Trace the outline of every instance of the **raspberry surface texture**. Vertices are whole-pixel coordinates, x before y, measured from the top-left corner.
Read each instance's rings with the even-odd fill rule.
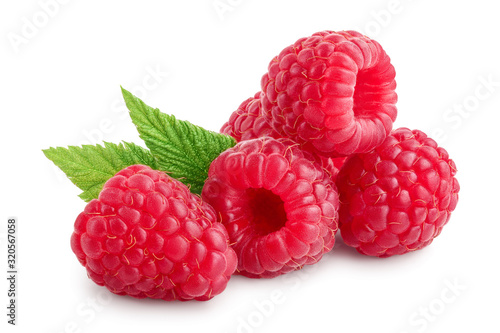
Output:
[[[202,191],[202,199],[209,203],[221,214],[222,222],[227,228],[231,243],[238,256],[238,273],[252,278],[270,278],[301,268],[305,265],[316,263],[324,254],[332,249],[335,241],[335,234],[338,228],[338,213],[339,199],[335,184],[316,163],[305,157],[298,145],[286,139],[275,139],[267,137],[243,141],[219,155],[211,164],[208,178]]]
[[[355,31],[323,31],[306,38],[302,38],[284,49],[270,62],[267,73],[262,77],[261,84],[262,93],[261,101],[264,114],[273,128],[284,137],[288,137],[301,144],[311,145],[306,149],[327,157],[344,156],[354,153],[368,152],[380,144],[390,132],[397,115],[396,103],[397,99],[395,76],[395,71],[389,57],[379,43]]]
[[[208,300],[224,290],[230,277],[236,268],[237,261],[235,253],[228,245],[228,235],[223,225],[216,221],[216,214],[212,207],[190,192],[185,185],[163,173],[142,165],[133,165],[122,170],[106,182],[98,198],[89,202],[82,213],[76,219],[71,240],[71,246],[79,261],[86,269],[90,279],[118,295],[129,295],[136,298],[151,298],[167,300]]]
[[[436,142],[421,131],[399,128],[391,133],[380,146],[370,153],[356,154],[349,157],[341,169],[337,181],[341,201],[340,214],[340,229],[342,238],[346,244],[355,248],[361,253],[370,256],[387,257],[421,249],[431,243],[441,232],[444,225],[449,221],[451,213],[455,208],[458,200],[459,184],[455,177],[457,170],[454,162],[450,159],[446,150],[438,146]]]
[[[261,100],[260,102],[261,92],[257,92],[254,96],[247,99],[239,106],[237,110],[232,113],[228,121],[222,127],[220,131],[221,133],[229,135],[233,137],[238,141],[247,140],[262,137],[282,138],[282,136],[271,127],[261,112]]]
[[[260,98],[262,94],[258,91],[254,96],[246,100],[239,106],[237,110],[232,113],[228,121],[221,127],[220,132],[231,136],[238,141],[247,140],[265,137],[269,137],[277,139],[284,137],[273,129],[264,116],[262,115]],[[334,181],[346,157],[331,158],[315,154],[313,151],[309,151],[310,155],[308,157],[317,161],[325,170]],[[308,147],[301,146],[303,149]]]

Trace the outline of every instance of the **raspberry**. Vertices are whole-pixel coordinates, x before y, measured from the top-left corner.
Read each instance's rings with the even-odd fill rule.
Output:
[[[238,141],[252,139],[265,136],[269,137],[278,138],[282,137],[280,134],[273,130],[261,113],[261,103],[260,98],[261,92],[257,92],[254,96],[249,98],[242,103],[237,110],[232,113],[228,122],[223,125],[220,131],[221,133],[229,135],[233,137]]]
[[[71,239],[71,246],[79,261],[86,269],[89,277],[97,284],[105,287],[116,294],[142,298],[146,297],[167,300],[208,300],[222,292],[235,269],[237,260],[235,253],[228,245],[228,235],[223,225],[216,221],[216,215],[212,207],[190,192],[185,185],[161,172],[142,165],[133,165],[122,170],[106,182],[98,198],[89,202],[82,213],[77,217]]]
[[[284,136],[288,137],[301,144],[311,145],[306,149],[328,157],[345,156],[350,154],[367,152],[379,145],[390,132],[397,113],[395,105],[397,101],[395,75],[395,71],[388,56],[379,43],[354,31],[323,31],[301,39],[282,50],[280,54],[270,62],[267,73],[262,77],[261,86],[263,94],[261,100],[264,114],[274,129]]]
[[[277,139],[284,137],[271,127],[261,112],[260,91],[255,96],[247,99],[239,106],[237,110],[232,113],[228,122],[223,125],[220,132],[234,137],[237,141],[248,140],[263,137],[269,137]],[[325,170],[334,181],[339,170],[346,157],[332,158],[317,155],[311,152],[311,156],[307,156],[317,161]]]
[[[213,206],[221,215],[222,222],[227,228],[231,242],[238,256],[238,273],[248,277],[259,278],[271,278],[316,262],[333,247],[337,228],[339,199],[335,185],[317,164],[306,158],[296,144],[288,145],[289,141],[285,139],[259,138],[240,142],[235,146],[225,151],[210,164],[208,178],[202,190],[202,198]]]
[[[444,225],[449,221],[451,212],[455,209],[458,200],[459,184],[455,177],[456,167],[444,148],[438,147],[435,141],[419,130],[410,130],[406,128],[399,128],[391,133],[380,146],[370,153],[351,155],[339,172],[337,182],[341,202],[340,213],[340,227],[342,238],[346,244],[355,248],[362,254],[381,257],[387,257],[420,249],[430,244],[441,232]]]

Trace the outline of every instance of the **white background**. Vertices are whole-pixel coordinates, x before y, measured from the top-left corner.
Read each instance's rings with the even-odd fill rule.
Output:
[[[407,0],[325,1],[206,0],[192,1],[78,1],[2,1],[0,6],[1,188],[1,271],[6,272],[6,224],[8,216],[18,217],[19,239],[18,326],[7,325],[7,280],[0,282],[1,331],[16,332],[232,332],[434,332],[499,331],[500,274],[498,268],[500,222],[496,208],[499,202],[498,139],[500,96],[500,21],[492,0],[458,1]],[[336,248],[315,266],[271,280],[253,280],[241,277],[232,278],[225,292],[208,302],[173,303],[114,296],[88,279],[69,246],[74,220],[85,204],[76,196],[80,192],[40,151],[49,147],[124,140],[142,144],[121,103],[120,85],[140,95],[148,105],[216,131],[243,100],[257,92],[270,59],[299,38],[323,30],[356,29],[379,41],[390,56],[397,72],[399,115],[395,125],[421,129],[440,141],[456,162],[461,189],[458,207],[441,235],[425,250],[386,259],[364,257],[339,242]],[[226,5],[224,12],[217,11],[213,4]]]

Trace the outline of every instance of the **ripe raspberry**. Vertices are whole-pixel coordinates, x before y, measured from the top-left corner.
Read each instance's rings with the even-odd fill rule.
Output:
[[[74,232],[71,238],[71,247],[81,264],[86,267],[88,275],[94,282],[109,289],[112,293],[140,298],[146,297],[167,300],[207,300],[222,292],[235,269],[237,260],[235,253],[228,245],[228,235],[223,225],[216,221],[216,215],[212,207],[190,192],[185,185],[161,172],[142,165],[133,165],[122,170],[106,182],[98,198],[90,201],[76,220]]]
[[[232,113],[228,122],[223,125],[220,132],[234,137],[237,141],[248,140],[263,137],[269,137],[277,139],[284,137],[271,127],[261,112],[260,91],[255,96],[247,99],[239,106],[237,110]],[[332,158],[317,155],[311,152],[308,158],[316,160],[325,170],[334,181],[339,170],[346,157]]]
[[[406,128],[399,128],[391,133],[380,146],[370,153],[358,154],[350,156],[340,171],[337,181],[341,200],[340,217],[340,230],[345,243],[357,249],[360,253],[372,256],[387,257],[420,249],[430,244],[435,237],[439,235],[457,204],[458,199],[459,185],[455,177],[456,168],[445,149],[437,146],[436,142],[418,130],[410,130]]]
[[[238,141],[247,140],[262,137],[269,137],[278,138],[282,137],[280,134],[273,130],[261,113],[261,103],[260,98],[261,92],[257,92],[254,96],[249,98],[242,103],[231,115],[228,122],[223,125],[220,131],[221,133],[229,135],[233,137]]]
[[[296,144],[288,145],[286,139],[260,138],[242,141],[224,152],[212,162],[207,180],[202,191],[202,198],[212,205],[221,214],[222,222],[227,228],[231,242],[238,256],[238,270],[241,275],[257,278],[267,278],[274,277],[316,262],[333,247],[338,226],[338,195],[335,185],[317,165],[305,157]]]
[[[395,76],[395,72],[389,57],[378,43],[354,31],[323,31],[306,38],[302,38],[286,48],[270,62],[267,73],[262,77],[261,86],[263,94],[261,100],[264,114],[274,129],[284,136],[288,137],[301,144],[311,145],[309,150],[328,157],[339,156],[346,156],[353,153],[367,152],[379,145],[390,132],[397,113],[395,105],[397,100]]]

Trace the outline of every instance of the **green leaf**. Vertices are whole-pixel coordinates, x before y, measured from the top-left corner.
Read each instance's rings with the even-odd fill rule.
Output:
[[[83,191],[79,196],[86,202],[98,197],[99,194],[105,182],[123,168],[136,164],[142,164],[147,165],[154,169],[158,169],[158,164],[156,159],[148,150],[136,145],[132,143],[124,142],[118,145],[104,141],[104,146],[98,144],[94,146],[90,145],[62,147],[51,148],[43,150],[44,155],[61,169],[74,184]]]
[[[208,175],[208,170],[211,163],[220,153],[236,144],[235,139],[229,136],[204,129],[189,122],[176,119],[173,115],[164,114],[157,109],[148,106],[141,100],[126,90],[122,88],[122,93],[127,107],[130,111],[131,119],[136,126],[140,136],[157,160],[160,169],[167,172],[173,177],[178,179],[190,187],[192,192],[199,194]]]

